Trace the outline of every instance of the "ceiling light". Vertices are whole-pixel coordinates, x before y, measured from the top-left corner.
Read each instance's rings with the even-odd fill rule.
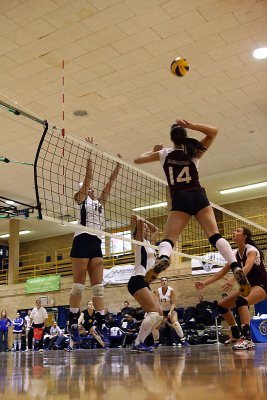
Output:
[[[82,116],[80,117],[88,115],[88,112],[85,110],[76,110],[75,112],[74,110],[74,115],[77,116]]]
[[[2,234],[1,236],[0,234],[0,238],[7,238],[11,235],[7,234]]]
[[[151,205],[140,207],[132,209],[134,211],[139,211],[149,209],[157,208],[161,207],[165,207],[167,206],[167,202],[161,202],[163,203],[159,203]]]
[[[255,189],[267,186],[267,181],[263,181],[265,182],[261,182],[249,185],[234,188],[222,190],[219,191],[220,194],[226,194],[238,192],[242,191],[247,190]]]
[[[254,58],[259,59],[266,59],[267,57],[267,47],[263,47],[261,48],[255,49],[253,52],[253,54]]]
[[[19,232],[19,235],[23,235],[27,234],[31,232],[30,230],[23,230]],[[0,238],[7,238],[11,235],[8,233],[0,235]]]
[[[23,230],[19,232],[19,235],[23,235],[27,234],[31,232],[30,230]]]

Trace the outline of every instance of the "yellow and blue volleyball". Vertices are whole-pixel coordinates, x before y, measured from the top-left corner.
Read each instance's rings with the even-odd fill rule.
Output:
[[[177,57],[171,64],[170,68],[172,73],[177,76],[179,77],[183,77],[184,76],[188,73],[189,69],[189,65],[188,61],[184,58],[180,57]]]

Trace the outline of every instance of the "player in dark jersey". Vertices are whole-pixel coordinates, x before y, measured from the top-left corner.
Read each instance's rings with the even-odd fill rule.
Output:
[[[237,246],[237,250],[233,250],[244,271],[251,286],[250,294],[246,297],[240,296],[238,291],[235,291],[221,301],[218,306],[220,312],[231,328],[232,336],[231,342],[238,342],[232,347],[235,349],[247,349],[255,346],[251,341],[249,328],[250,326],[250,315],[248,305],[252,305],[264,300],[267,298],[267,272],[264,266],[264,254],[253,241],[251,231],[245,227],[237,228],[233,233],[233,239]],[[224,268],[213,275],[204,281],[196,281],[195,285],[197,289],[201,289],[220,279],[228,273],[230,269],[229,263]],[[240,340],[240,332],[233,315],[230,309],[237,307],[239,312],[242,330],[241,332],[242,336]],[[231,290],[233,285],[230,278],[223,286],[223,290],[227,291]]]
[[[102,339],[100,334],[97,329],[98,328],[94,325],[97,323],[97,318],[95,309],[92,301],[88,301],[87,304],[87,309],[86,309],[82,311],[78,320],[78,325],[82,325],[86,331],[92,335],[103,348],[107,347],[106,343]]]
[[[170,258],[174,244],[193,214],[203,229],[211,244],[219,251],[229,264],[239,285],[241,294],[248,295],[250,290],[250,286],[244,272],[239,267],[230,245],[219,233],[213,210],[209,202],[204,188],[201,187],[198,176],[198,166],[199,160],[212,143],[217,133],[217,128],[202,124],[194,124],[184,120],[177,120],[176,124],[172,125],[170,133],[171,141],[175,144],[173,148],[165,148],[161,145],[155,145],[152,151],[142,154],[133,161],[137,164],[141,164],[156,161],[161,161],[167,179],[172,201],[172,208],[167,220],[164,231],[164,237],[159,246],[159,256],[153,270],[148,271],[145,278],[148,282],[152,281],[163,271],[170,265]],[[186,128],[201,132],[206,136],[200,141],[192,138],[188,138]]]

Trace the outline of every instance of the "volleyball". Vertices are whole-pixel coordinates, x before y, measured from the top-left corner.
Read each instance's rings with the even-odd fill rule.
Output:
[[[188,73],[189,69],[189,65],[188,61],[184,58],[181,57],[177,57],[171,64],[170,68],[172,73],[173,74],[179,77],[183,77],[184,76]]]

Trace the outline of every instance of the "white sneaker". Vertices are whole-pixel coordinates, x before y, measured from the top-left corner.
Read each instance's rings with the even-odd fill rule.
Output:
[[[254,342],[253,342],[250,340],[246,340],[247,345],[248,349],[251,349],[256,347]]]

